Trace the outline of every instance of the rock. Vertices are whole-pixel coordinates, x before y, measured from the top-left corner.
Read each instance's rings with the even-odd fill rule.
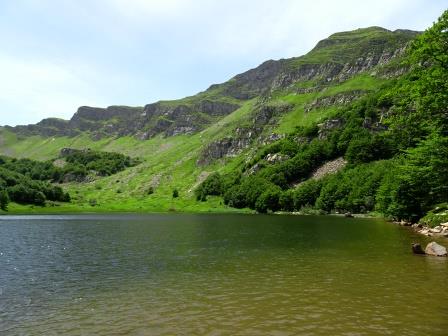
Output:
[[[341,128],[345,122],[341,119],[328,119],[322,123],[318,124],[318,135],[319,139],[326,139],[331,130],[338,128]]]
[[[355,100],[360,98],[365,92],[361,90],[353,90],[355,91],[339,93],[333,96],[329,96],[317,98],[312,102],[306,105],[304,109],[306,113],[310,112],[315,109],[331,106],[338,105],[345,105]]]
[[[420,244],[418,243],[412,243],[412,250],[414,254],[425,254],[425,250],[424,252]]]
[[[429,234],[429,230],[427,229],[423,229],[419,231],[420,234],[427,235]]]
[[[399,225],[402,226],[411,226],[412,224],[412,223],[402,220],[403,221],[399,222]]]
[[[311,178],[314,179],[318,180],[329,174],[333,174],[336,173],[345,167],[347,163],[344,158],[341,157],[336,159],[325,163],[319,167],[312,173]]]
[[[343,215],[347,218],[353,218],[354,217],[352,213],[348,212]]]
[[[442,230],[440,226],[437,226],[429,230],[431,233],[441,233],[442,231]]]
[[[259,171],[262,167],[259,163],[256,163],[255,165],[250,168],[247,172],[247,175],[252,175]]]
[[[445,247],[440,245],[435,242],[431,242],[426,246],[425,251],[426,254],[436,256],[447,256],[447,251]]]
[[[59,157],[62,158],[63,158],[73,154],[80,153],[85,153],[91,150],[89,148],[85,149],[81,149],[67,148],[63,148],[60,150]]]
[[[447,228],[448,228],[448,222],[444,222],[446,223],[441,223],[440,226]]]
[[[281,134],[271,133],[270,135],[263,139],[262,138],[261,144],[263,145],[267,145],[284,138],[285,136],[285,134]]]
[[[275,153],[273,154],[269,153],[265,158],[266,161],[273,164],[276,163],[282,162],[288,160],[290,157],[287,155],[283,155],[279,153]]]
[[[412,228],[417,229],[423,228],[423,225],[422,224],[414,223],[413,225],[412,223]]]

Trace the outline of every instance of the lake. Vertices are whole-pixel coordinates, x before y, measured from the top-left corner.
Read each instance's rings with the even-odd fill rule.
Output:
[[[428,239],[403,228],[375,219],[351,219],[329,216],[304,216],[156,214],[144,215],[4,216],[0,218],[0,335],[420,335],[448,335],[448,259],[412,255],[410,242],[419,241],[424,246]]]

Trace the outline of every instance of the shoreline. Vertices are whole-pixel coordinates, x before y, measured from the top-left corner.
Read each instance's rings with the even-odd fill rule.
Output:
[[[21,206],[22,208],[5,211],[0,211],[0,218],[4,216],[49,215],[91,215],[124,214],[128,215],[173,214],[233,214],[254,215],[259,214],[255,211],[250,209],[225,208],[193,209],[153,209],[149,210],[139,209],[132,209],[128,210],[124,209],[105,208],[87,209],[72,207],[63,208],[57,207],[41,207]],[[448,223],[442,223],[434,227],[431,227],[423,224],[404,221],[394,221],[386,218],[378,213],[332,213],[304,212],[296,211],[292,212],[278,211],[266,215],[281,215],[304,216],[327,216],[363,219],[381,219],[389,223],[408,228],[418,233],[427,237],[442,238],[448,239]]]

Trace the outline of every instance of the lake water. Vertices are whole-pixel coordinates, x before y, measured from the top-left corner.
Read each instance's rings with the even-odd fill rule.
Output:
[[[412,241],[427,242],[426,238],[417,235],[408,230],[379,220],[329,217],[247,215],[101,215],[0,217],[0,335],[408,335],[448,335],[448,259],[412,255],[410,247]]]

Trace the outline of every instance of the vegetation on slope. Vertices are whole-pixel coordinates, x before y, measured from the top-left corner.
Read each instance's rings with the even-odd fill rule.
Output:
[[[57,184],[67,180],[83,181],[89,174],[104,176],[108,176],[135,165],[139,162],[119,153],[98,152],[89,150],[77,150],[69,149],[63,159],[59,159],[63,166],[58,166],[51,160],[42,162],[24,158],[19,159],[0,156],[0,208],[6,212],[10,201],[22,204],[30,204],[42,206],[48,201],[63,202],[70,202],[71,196],[66,192]]]
[[[448,125],[447,121],[448,91],[448,53],[447,46],[448,12],[445,12],[436,24],[415,40],[410,47],[405,61],[410,71],[400,79],[383,85],[380,89],[332,116],[343,123],[345,127],[338,127],[329,131],[325,137],[317,137],[316,124],[296,130],[283,139],[260,150],[258,155],[246,166],[227,175],[213,174],[199,186],[196,192],[198,200],[204,200],[209,195],[222,195],[226,203],[237,208],[249,207],[260,212],[283,210],[290,211],[310,207],[325,211],[342,211],[365,212],[376,210],[396,219],[417,220],[437,204],[448,201]],[[325,162],[343,155],[350,164],[344,170],[335,175],[326,177],[320,181],[307,180],[314,169]],[[270,164],[263,158],[272,153],[280,154],[289,159],[276,164]],[[256,165],[257,171],[247,169]]]

